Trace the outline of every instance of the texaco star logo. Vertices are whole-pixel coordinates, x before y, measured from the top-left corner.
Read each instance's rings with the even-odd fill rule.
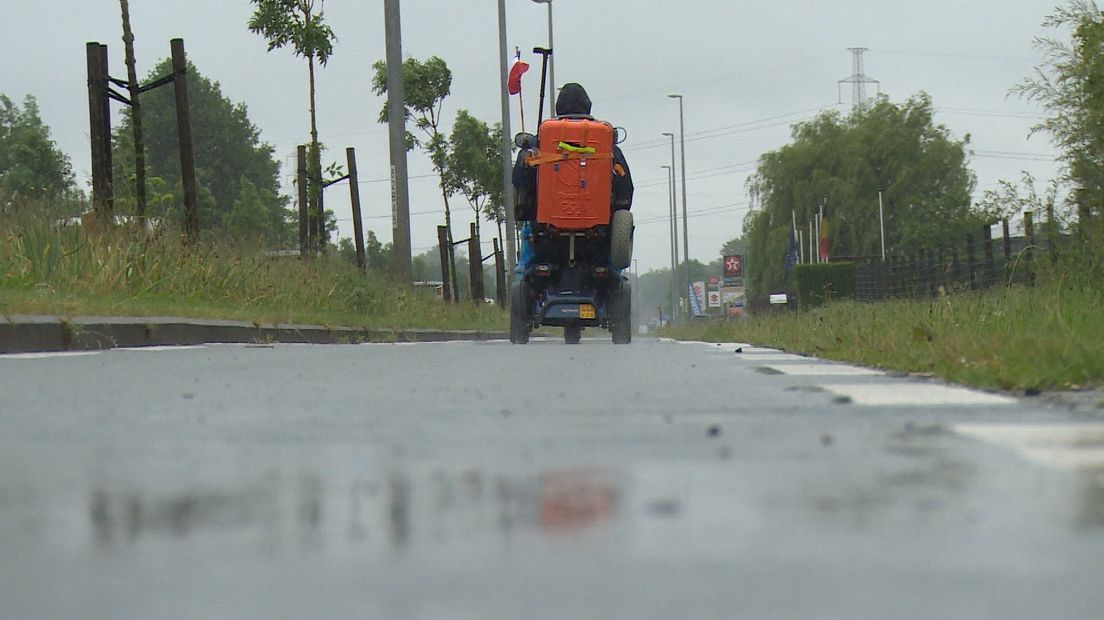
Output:
[[[725,263],[725,267],[726,271],[731,272],[738,272],[740,268],[740,262],[739,258],[735,256],[732,256],[727,259]]]

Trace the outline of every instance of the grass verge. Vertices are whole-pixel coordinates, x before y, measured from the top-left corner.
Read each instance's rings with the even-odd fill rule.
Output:
[[[1034,288],[1014,287],[921,301],[899,300],[876,303],[840,302],[806,312],[761,315],[744,321],[716,322],[671,328],[662,335],[689,340],[746,342],[879,368],[931,374],[951,381],[979,387],[1013,390],[1075,389],[1104,386],[1104,281],[1098,265],[1072,273],[1056,265],[1052,273],[1040,274],[1040,285]]]
[[[41,212],[0,215],[0,315],[27,314],[133,316],[171,316],[230,319],[264,323],[287,322],[374,328],[418,328],[502,330],[508,325],[505,314],[495,307],[466,304],[451,306],[374,273],[363,274],[335,257],[306,260],[268,255],[259,245],[210,238],[191,246],[182,244],[178,235],[166,233],[151,237],[121,228],[91,233],[77,226],[57,227],[47,214]]]

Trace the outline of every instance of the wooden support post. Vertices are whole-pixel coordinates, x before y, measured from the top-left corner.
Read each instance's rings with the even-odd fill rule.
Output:
[[[957,287],[962,280],[962,267],[958,247],[956,246],[952,248],[952,254],[951,258],[952,262],[951,273],[952,273],[951,282],[952,288],[947,289],[948,293],[952,292],[952,289],[957,289]]]
[[[179,141],[185,214],[185,230],[189,241],[195,241],[198,237],[199,228],[198,201],[196,182],[194,152],[188,91],[187,64],[183,39],[175,38],[170,41],[171,48]]]
[[[355,151],[354,147],[347,147],[346,151],[348,168],[350,193],[356,253],[356,265],[362,272],[366,270],[366,266],[363,224],[362,219]]]
[[[966,238],[966,259],[968,272],[969,290],[976,290],[978,287],[976,276],[976,253],[975,240],[972,233],[967,233]]]
[[[1056,262],[1058,254],[1058,228],[1055,216],[1054,206],[1053,202],[1049,202],[1046,206],[1047,226],[1047,249],[1052,265]]]
[[[440,257],[441,270],[443,286],[443,301],[450,302],[453,298],[450,277],[449,244],[447,227],[438,225],[437,229]]]
[[[993,247],[992,230],[990,223],[982,226],[982,235],[983,249],[985,260],[985,280],[984,284],[986,288],[994,286],[996,280],[995,271],[995,259]]]
[[[470,234],[468,242],[469,266],[471,285],[472,302],[477,305],[482,304],[484,299],[484,288],[481,247],[475,222],[470,224]]]
[[[1030,286],[1034,286],[1035,282],[1035,276],[1033,266],[1035,243],[1035,238],[1033,218],[1033,211],[1026,211],[1024,214],[1024,225],[1026,241],[1025,256],[1025,263],[1028,282]]]
[[[104,165],[104,176],[107,210],[114,214],[114,194],[112,141],[111,130],[111,109],[110,100],[107,94],[109,71],[108,45],[100,45],[101,75],[103,79],[103,89],[101,95],[103,117],[102,130]]]
[[[501,309],[507,307],[507,290],[505,264],[503,253],[500,247],[499,239],[495,238],[493,242],[495,261],[496,285],[496,302]]]
[[[1002,222],[1003,245],[1004,255],[1004,271],[1003,275],[1006,285],[1011,284],[1010,277],[1010,271],[1012,263],[1011,250],[1011,241],[1009,220],[1006,217]]]
[[[98,216],[109,212],[106,173],[105,133],[109,131],[104,125],[105,114],[104,109],[107,105],[106,92],[106,79],[102,68],[101,45],[96,42],[88,42],[86,46],[86,58],[88,82],[89,122],[90,133],[92,190],[92,205]]]
[[[309,222],[307,176],[307,147],[300,144],[297,148],[297,186],[299,219],[298,223],[300,256],[305,257],[310,255],[311,251],[309,240]]]

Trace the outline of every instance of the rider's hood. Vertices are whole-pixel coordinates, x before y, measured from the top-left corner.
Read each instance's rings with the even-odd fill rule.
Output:
[[[556,112],[557,116],[569,115],[591,115],[591,101],[587,93],[583,87],[576,83],[568,83],[561,89],[556,102]]]

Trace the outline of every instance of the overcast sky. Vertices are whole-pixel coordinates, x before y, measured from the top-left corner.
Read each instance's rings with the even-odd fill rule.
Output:
[[[691,256],[706,262],[715,258],[723,241],[738,236],[747,201],[745,181],[759,155],[787,143],[790,123],[812,117],[818,109],[848,109],[852,95],[837,84],[852,73],[850,47],[867,47],[865,71],[897,103],[922,90],[931,94],[940,121],[958,137],[971,134],[979,192],[1028,169],[1044,179],[1054,175],[1053,148],[1042,135],[1027,140],[1028,128],[1039,119],[1039,108],[1006,95],[1011,86],[1030,73],[1041,57],[1031,45],[1043,19],[1060,0],[930,0],[926,2],[782,0],[772,3],[731,0],[636,1],[632,0],[554,0],[555,76],[558,83],[582,82],[594,101],[594,114],[628,130],[625,149],[636,184],[637,255],[641,272],[669,265],[667,173],[659,167],[670,161],[670,146],[661,132],[679,132],[678,103],[665,95],[674,91],[684,95]],[[287,50],[266,53],[266,43],[245,28],[252,8],[246,0],[130,0],[141,76],[169,53],[169,39],[184,37],[189,59],[233,101],[246,104],[251,119],[293,175],[295,146],[308,140],[306,64]],[[40,3],[3,0],[5,36],[0,39],[0,91],[16,100],[33,93],[59,147],[71,156],[80,183],[88,184],[89,152],[84,42],[109,43],[112,76],[126,77],[118,0],[54,0]],[[382,101],[370,92],[370,65],[385,55],[382,0],[327,0],[325,12],[340,41],[318,80],[320,138],[329,148],[329,160],[344,159],[344,146],[357,147],[360,176],[369,181],[386,179],[388,167],[387,129],[375,121]],[[460,107],[491,123],[500,119],[497,0],[402,0],[403,48],[405,56],[445,58],[455,76],[444,114],[450,119]],[[534,66],[525,79],[527,128],[533,129],[540,66],[530,50],[547,42],[547,11],[531,0],[507,0],[508,40]],[[443,221],[440,197],[426,157],[410,154],[412,235],[415,254],[435,245],[435,226]],[[391,239],[389,185],[378,180],[361,185],[366,223],[384,241]],[[342,236],[352,236],[346,188],[330,188],[326,206],[337,212]],[[463,237],[472,214],[462,201],[453,202],[457,237]],[[511,128],[518,132],[517,98]]]

